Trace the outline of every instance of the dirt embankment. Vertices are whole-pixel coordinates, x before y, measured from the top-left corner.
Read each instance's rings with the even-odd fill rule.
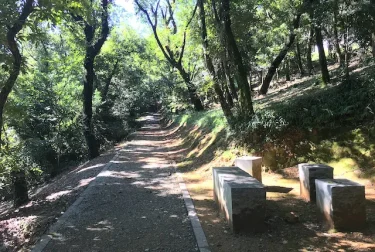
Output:
[[[171,155],[177,162],[178,169],[182,172],[208,240],[212,251],[354,251],[375,251],[375,190],[370,181],[357,178],[345,173],[335,177],[343,177],[355,180],[366,185],[367,213],[367,228],[358,232],[327,232],[322,226],[318,219],[318,213],[315,205],[304,202],[299,196],[299,186],[298,171],[296,167],[286,168],[277,173],[263,172],[263,183],[269,187],[267,194],[267,204],[266,221],[267,231],[263,233],[250,235],[251,234],[232,235],[222,215],[219,214],[217,206],[213,200],[212,185],[212,167],[225,166],[231,166],[235,156],[243,153],[228,141],[223,130],[215,134],[210,129],[191,124],[186,124],[179,127],[170,126],[171,136],[174,140],[170,146]]]

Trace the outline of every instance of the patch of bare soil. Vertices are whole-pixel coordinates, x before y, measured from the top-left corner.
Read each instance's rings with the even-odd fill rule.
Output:
[[[46,232],[50,225],[54,223],[77,198],[89,184],[112,158],[116,154],[114,149],[80,166],[71,169],[63,173],[56,177],[50,182],[39,188],[31,195],[29,203],[16,209],[12,208],[11,202],[1,202],[0,207],[0,251],[29,251],[29,248]]]
[[[219,155],[214,155],[219,148],[229,148],[228,145],[223,145],[220,138],[211,142],[208,146],[200,143],[207,141],[208,134],[198,133],[194,130],[181,128],[176,131],[171,128],[171,136],[174,140],[170,146],[170,156],[178,162],[177,166],[184,175],[185,182],[194,201],[195,206],[210,246],[211,251],[225,252],[230,251],[294,251],[375,251],[375,188],[364,180],[357,180],[366,186],[367,210],[368,227],[358,232],[329,232],[323,228],[318,218],[317,207],[313,204],[307,203],[299,197],[298,167],[285,168],[280,174],[263,172],[263,182],[267,187],[267,194],[266,231],[258,234],[232,234],[223,216],[219,213],[218,208],[213,199],[211,167],[224,166],[229,166],[233,165],[233,160],[225,160]]]

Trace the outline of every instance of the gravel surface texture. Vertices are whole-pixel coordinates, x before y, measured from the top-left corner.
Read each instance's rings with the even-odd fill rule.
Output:
[[[161,130],[159,122],[160,117],[156,115],[149,115],[144,118],[145,124],[134,136],[133,140],[127,143],[120,149],[116,159],[112,161],[110,166],[99,174],[92,185],[82,194],[80,202],[64,215],[64,222],[58,229],[48,234],[51,239],[42,251],[156,251],[198,251],[197,246],[176,179],[173,168],[168,159],[168,150],[167,146],[168,136]]]

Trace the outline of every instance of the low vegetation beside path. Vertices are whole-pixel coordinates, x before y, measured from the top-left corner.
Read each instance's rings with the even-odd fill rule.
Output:
[[[280,251],[280,247],[304,251],[336,251],[340,249],[360,251],[369,251],[374,249],[375,225],[374,215],[375,211],[375,161],[373,157],[375,153],[375,123],[373,111],[375,90],[372,78],[367,70],[355,75],[350,82],[339,83],[323,90],[310,81],[278,90],[277,101],[272,94],[255,100],[256,114],[253,120],[246,124],[240,121],[235,129],[229,128],[221,110],[215,109],[205,112],[188,113],[174,118],[175,132],[175,148],[179,150],[174,157],[178,162],[178,169],[183,173],[210,244],[215,251],[246,251],[243,249],[264,249],[268,251]],[[212,166],[233,166],[234,157],[248,154],[262,156],[264,167],[263,183],[276,190],[267,191],[267,223],[268,229],[266,233],[253,236],[241,235],[232,235],[225,222],[218,214],[217,208],[212,196]],[[366,186],[368,228],[362,232],[346,233],[326,233],[317,220],[317,211],[299,198],[299,188],[297,163],[312,162],[328,164],[334,167],[334,177],[354,180]],[[297,223],[288,222],[291,212],[299,217]]]

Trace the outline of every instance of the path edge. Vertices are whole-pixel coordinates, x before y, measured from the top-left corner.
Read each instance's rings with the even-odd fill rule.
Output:
[[[189,220],[190,220],[194,235],[195,236],[199,251],[202,252],[211,252],[206,236],[203,229],[196,211],[195,208],[194,204],[181,173],[177,171],[177,167],[176,162],[173,161],[172,163],[176,176],[182,195],[184,201],[185,207],[187,211]]]
[[[95,177],[96,178],[89,183],[89,184],[80,195],[74,202],[72,205],[70,205],[63,215],[61,215],[55,223],[50,226],[45,234],[43,234],[39,240],[33,247],[30,252],[42,252],[51,240],[52,240],[51,233],[57,233],[60,228],[67,222],[69,216],[76,211],[79,205],[82,201],[90,189],[98,183],[98,178],[101,174],[109,169],[114,162],[118,160],[119,156],[119,152],[117,152],[114,156],[103,168]]]

